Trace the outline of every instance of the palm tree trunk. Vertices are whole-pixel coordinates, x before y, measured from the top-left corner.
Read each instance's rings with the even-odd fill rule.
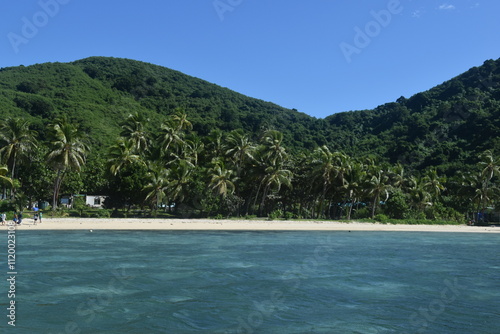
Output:
[[[351,218],[352,211],[354,204],[354,199],[351,198],[351,201],[350,206],[348,211],[347,220],[350,220]]]
[[[328,219],[332,219],[332,211],[331,207],[332,209],[333,198],[331,198],[328,202],[328,207],[326,211],[328,213],[325,213],[325,218]]]
[[[262,181],[261,183],[260,181],[259,186],[257,190],[257,193],[256,193],[253,205],[253,208],[252,209],[256,207],[256,203],[259,195],[262,184]]]
[[[237,172],[237,180],[239,184],[239,182],[241,175],[241,166],[243,161],[243,157],[244,156],[240,155],[238,166],[236,166]],[[236,197],[239,199],[240,191],[240,184],[236,185],[236,181],[235,183],[235,189]],[[240,217],[240,207],[241,205],[239,200],[237,202],[237,217]]]
[[[53,199],[52,204],[52,208],[54,211],[57,207],[57,200],[59,196],[59,193],[62,176],[61,175],[61,171],[62,170],[58,169],[57,174],[54,185]]]
[[[14,179],[15,175],[16,161],[16,153],[14,153],[13,160],[12,169],[11,174],[12,174],[11,178]]]
[[[262,199],[259,210],[259,214],[262,218],[264,209],[265,201],[265,200],[267,196],[269,188],[269,186],[266,186],[264,189]]]
[[[324,204],[326,196],[327,188],[327,186],[326,181],[323,186],[322,196],[321,199],[320,203],[320,207],[317,214],[317,219],[321,218],[320,217],[320,215],[324,214]]]
[[[13,161],[11,174],[11,178],[13,181],[15,177],[16,159],[17,151],[15,151],[13,157]],[[10,198],[13,199],[16,191],[14,187],[12,187],[10,193]]]
[[[372,205],[371,219],[372,218],[373,219],[375,215],[376,209],[378,203],[376,202],[378,202],[379,194],[377,193],[374,198]]]

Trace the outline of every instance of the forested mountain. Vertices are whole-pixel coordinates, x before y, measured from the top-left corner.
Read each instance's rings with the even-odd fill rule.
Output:
[[[500,60],[487,60],[482,66],[473,68],[468,71],[425,92],[419,93],[409,98],[401,97],[397,101],[380,106],[373,110],[359,111],[335,114],[325,119],[325,136],[332,147],[353,154],[371,154],[388,159],[392,163],[400,162],[417,169],[423,169],[430,166],[436,166],[447,172],[451,172],[477,162],[477,153],[490,149],[499,152],[500,148]]]
[[[47,122],[61,114],[67,114],[89,132],[99,145],[109,145],[120,131],[119,124],[128,113],[144,112],[154,125],[180,107],[185,109],[197,133],[203,137],[215,128],[227,131],[240,128],[250,133],[258,134],[267,129],[275,129],[284,133],[286,143],[294,149],[309,148],[324,144],[354,154],[372,154],[419,167],[467,162],[475,152],[499,148],[500,123],[500,60],[489,61],[428,91],[384,105],[372,110],[338,113],[321,120],[256,99],[250,98],[230,90],[167,68],[136,61],[116,58],[94,57],[70,63],[50,63],[0,69],[0,113],[4,116],[13,115],[26,117],[33,122],[42,135]]]
[[[266,215],[308,218],[374,217],[378,209],[393,218],[462,220],[467,213],[483,211],[500,201],[500,158],[500,60],[491,60],[427,91],[380,106],[372,110],[346,112],[319,119],[238,93],[170,69],[133,60],[95,57],[69,63],[51,63],[0,69],[0,181],[9,200],[0,202],[22,208],[38,200],[52,200],[52,208],[56,208],[60,194],[88,193],[108,195],[107,208],[149,207],[152,213],[161,208],[173,208],[179,215],[183,204],[198,215]]]
[[[490,60],[430,90],[380,106],[373,110],[338,113],[324,119],[319,119],[260,100],[251,98],[227,89],[164,67],[126,59],[99,57],[93,57],[70,63],[49,63],[0,69],[0,115],[5,118],[10,115],[25,117],[31,121],[40,135],[45,136],[45,128],[51,120],[62,114],[67,114],[92,136],[95,146],[106,147],[112,143],[120,131],[119,125],[128,114],[136,112],[145,113],[152,127],[179,107],[184,109],[198,134],[205,137],[214,127],[226,131],[240,128],[257,136],[270,128],[284,132],[284,140],[291,150],[310,149],[325,144],[334,149],[358,156],[371,154],[394,163],[399,162],[420,169],[430,166],[440,166],[447,170],[476,162],[477,153],[487,149],[500,150],[500,60]]]
[[[3,117],[10,115],[26,117],[33,122],[40,133],[44,133],[44,129],[49,121],[62,114],[68,114],[71,119],[79,123],[95,140],[95,144],[107,146],[113,142],[120,130],[119,124],[129,113],[140,112],[145,114],[153,127],[179,107],[186,111],[195,131],[201,136],[207,135],[212,129],[217,128],[226,131],[240,128],[257,135],[270,128],[285,132],[285,141],[293,147],[313,148],[318,141],[322,141],[321,132],[316,128],[317,120],[305,114],[283,108],[271,103],[248,97],[230,90],[167,68],[132,60],[100,57],[93,57],[70,63],[47,63],[28,66],[6,68],[0,69],[0,112]]]

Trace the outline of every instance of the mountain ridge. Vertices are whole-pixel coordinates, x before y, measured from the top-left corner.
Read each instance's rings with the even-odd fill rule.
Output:
[[[276,104],[253,98],[195,77],[161,66],[131,59],[103,57],[90,57],[68,63],[46,63],[0,69],[0,104],[2,117],[17,116],[28,118],[43,138],[48,121],[62,114],[67,114],[92,136],[97,147],[106,148],[119,135],[121,122],[129,113],[138,112],[146,114],[153,128],[177,108],[184,107],[196,133],[205,137],[214,127],[226,131],[241,129],[256,136],[268,129],[275,129],[284,133],[285,143],[293,150],[308,150],[323,145],[355,155],[374,155],[393,163],[398,162],[420,169],[433,165],[448,165],[444,169],[456,169],[452,162],[463,163],[472,157],[474,151],[489,149],[499,150],[500,124],[495,120],[500,119],[500,59],[490,60],[434,87],[407,98],[403,97],[369,110],[339,112],[324,118],[316,118],[292,109],[284,108]]]

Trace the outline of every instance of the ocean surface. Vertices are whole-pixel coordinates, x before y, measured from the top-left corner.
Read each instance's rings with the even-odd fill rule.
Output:
[[[8,282],[2,283],[0,333],[274,333],[500,333],[500,234],[369,232],[250,232],[118,231],[24,231],[16,231],[16,327],[8,325]],[[4,233],[1,265],[7,279],[7,237]]]

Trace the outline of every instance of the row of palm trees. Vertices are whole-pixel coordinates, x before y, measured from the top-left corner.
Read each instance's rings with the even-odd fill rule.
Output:
[[[333,152],[326,146],[319,147],[313,151],[290,154],[283,143],[283,134],[275,130],[264,130],[256,139],[238,129],[227,133],[215,129],[204,139],[192,132],[192,126],[185,112],[179,109],[158,126],[156,133],[152,131],[150,122],[142,113],[129,114],[122,124],[120,136],[105,154],[105,178],[119,184],[127,174],[138,173],[141,181],[135,190],[139,195],[134,203],[121,203],[130,205],[149,206],[151,210],[179,208],[182,203],[205,214],[244,215],[251,214],[265,216],[274,211],[289,212],[301,218],[351,218],[355,212],[369,209],[368,216],[374,217],[384,203],[386,214],[401,211],[422,213],[444,205],[463,212],[483,210],[498,199],[498,191],[495,182],[500,173],[500,162],[490,150],[482,154],[476,172],[462,173],[450,179],[441,176],[435,168],[409,175],[403,166],[380,163],[374,158],[357,159],[340,152]],[[26,120],[11,118],[0,123],[0,153],[4,167],[0,172],[11,174],[5,186],[12,198],[23,181],[18,175],[19,165],[25,163],[33,150],[40,146],[45,146],[45,161],[53,176],[52,207],[55,208],[67,174],[85,172],[85,163],[91,149],[84,135],[63,116],[50,124],[48,140],[41,144],[37,141],[38,135]]]
[[[64,177],[67,172],[71,170],[80,171],[85,161],[86,154],[88,150],[88,146],[83,136],[75,126],[70,123],[66,117],[62,117],[55,120],[49,127],[50,142],[49,143],[49,150],[46,156],[46,161],[48,166],[52,167],[55,173],[52,203],[53,208],[57,208],[57,201]],[[16,188],[22,180],[19,181],[17,173],[20,160],[21,161],[30,159],[30,155],[39,145],[37,138],[38,134],[30,128],[30,123],[26,120],[18,118],[9,118],[0,124],[0,153],[5,170],[10,170],[10,177],[7,183],[10,187],[4,187],[4,196],[8,189],[12,198],[16,195]]]
[[[145,199],[153,209],[174,202],[184,202],[188,196],[188,191],[193,182],[194,175],[205,181],[201,181],[218,199],[219,206],[224,206],[229,199],[238,201],[235,214],[240,214],[242,202],[255,203],[259,200],[259,212],[263,214],[266,200],[271,192],[279,192],[283,184],[291,188],[292,172],[284,167],[289,155],[282,145],[283,139],[282,133],[272,130],[264,132],[258,145],[252,142],[249,135],[237,130],[226,135],[219,130],[214,130],[204,141],[190,132],[192,126],[184,112],[179,110],[160,125],[158,133],[154,136],[145,130],[148,120],[139,114],[130,114],[123,123],[121,136],[109,150],[108,169],[117,177],[121,170],[135,164],[141,164],[147,167],[148,171],[146,178],[148,182],[144,187]],[[254,189],[248,190],[250,183]],[[251,199],[247,196],[252,193]],[[257,169],[260,174],[256,174]]]
[[[343,216],[350,220],[354,210],[367,203],[370,208],[370,216],[374,217],[381,204],[388,201],[390,195],[397,192],[403,194],[409,211],[423,212],[441,203],[449,204],[457,201],[448,197],[461,196],[468,209],[473,210],[484,208],[495,200],[498,192],[492,180],[498,173],[500,161],[489,151],[481,156],[480,170],[475,185],[470,185],[471,175],[465,175],[449,180],[439,174],[436,168],[431,168],[424,172],[406,176],[403,165],[378,164],[374,158],[354,159],[341,152],[333,152],[326,146],[319,147],[312,152],[290,155],[283,145],[283,134],[274,130],[264,131],[255,143],[248,134],[240,130],[224,133],[215,129],[204,141],[188,132],[192,127],[184,112],[179,111],[160,125],[160,131],[154,139],[145,130],[146,119],[137,114],[129,115],[123,125],[122,137],[112,149],[121,153],[111,156],[108,162],[110,170],[115,171],[126,163],[143,162],[150,170],[148,175],[150,182],[143,188],[148,192],[145,198],[154,208],[165,202],[177,202],[187,199],[186,190],[193,181],[195,175],[201,178],[203,184],[217,196],[222,207],[226,201],[237,201],[234,214],[257,214],[263,216],[276,209],[294,212],[297,216],[314,218]],[[458,193],[452,194],[449,186],[461,189]],[[474,192],[466,190],[472,187]]]
[[[444,184],[446,180],[442,177],[438,177],[436,169],[431,169],[421,177],[417,176],[406,177],[404,167],[399,164],[394,166],[377,164],[374,158],[354,159],[341,152],[331,152],[328,147],[324,146],[315,150],[305,163],[310,167],[311,190],[314,194],[314,186],[319,198],[314,202],[319,202],[317,217],[328,216],[324,208],[331,208],[333,203],[340,204],[345,208],[345,217],[350,220],[354,208],[359,207],[360,203],[370,203],[371,211],[370,216],[374,217],[381,203],[386,202],[389,198],[391,193],[398,191],[404,193],[411,209],[421,211],[440,199],[441,192],[445,189]]]

